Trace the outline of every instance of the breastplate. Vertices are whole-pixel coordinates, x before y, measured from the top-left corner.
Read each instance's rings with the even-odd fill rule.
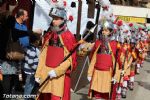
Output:
[[[109,46],[100,46],[100,47],[97,52],[97,54],[111,54],[111,52],[108,47]]]
[[[49,42],[49,46],[50,46],[63,47],[63,46],[59,38],[55,39],[54,41],[54,39],[50,39]]]

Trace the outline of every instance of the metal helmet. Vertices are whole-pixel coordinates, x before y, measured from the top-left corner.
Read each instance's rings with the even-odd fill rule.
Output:
[[[104,22],[102,27],[105,28],[114,29],[114,24],[110,21],[106,21]]]
[[[132,38],[130,42],[132,43],[136,43],[136,39]]]
[[[67,13],[65,9],[60,7],[54,7],[56,8],[51,8],[49,15],[51,17],[56,17],[54,16],[62,18],[65,20],[67,20]]]
[[[119,36],[121,37],[118,37],[118,42],[123,43],[125,42],[125,38],[123,36]]]

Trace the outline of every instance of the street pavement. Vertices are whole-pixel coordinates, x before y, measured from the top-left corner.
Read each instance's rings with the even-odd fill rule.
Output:
[[[126,99],[121,99],[124,100],[150,100],[150,55],[145,61],[143,65],[143,68],[140,69],[140,74],[138,75],[136,75],[135,80],[135,86],[133,91],[128,90],[127,97]],[[88,92],[89,84],[85,78],[86,76],[85,72],[87,71],[87,65],[77,87],[75,92],[72,91],[71,96],[71,100],[89,100],[87,96],[88,94]],[[79,78],[79,72],[74,72],[76,73],[76,77],[78,76]],[[80,71],[81,73],[82,67],[81,67],[77,69],[79,70],[77,71]],[[74,85],[76,84],[73,84],[73,90],[75,86]],[[85,59],[82,61],[81,61],[82,63]],[[83,79],[85,80],[82,80]],[[75,83],[75,80],[74,81]]]
[[[150,55],[145,61],[143,65],[143,68],[140,69],[140,74],[138,75],[136,75],[135,82],[135,86],[133,91],[128,90],[127,94],[127,98],[125,99],[121,99],[124,100],[150,100]],[[86,57],[79,57],[78,60],[78,66],[81,66],[77,68],[72,75],[72,85],[71,100],[91,100],[89,99],[88,99],[88,95],[89,83],[86,77],[87,77],[88,64],[86,63],[85,65],[87,66],[84,67],[82,75],[80,76],[80,74],[82,70],[84,63],[86,59]],[[23,94],[22,92],[20,93],[21,92],[16,92],[13,94]],[[77,86],[76,87],[77,81],[79,79],[79,75],[80,77],[80,79]],[[22,99],[11,99],[12,100],[24,100]],[[6,99],[6,100],[10,100],[10,99]],[[74,90],[76,91],[73,91]]]

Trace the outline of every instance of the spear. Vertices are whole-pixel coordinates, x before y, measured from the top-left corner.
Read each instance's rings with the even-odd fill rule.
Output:
[[[126,59],[127,54],[127,50],[126,49],[124,61],[122,65],[122,71],[124,71],[124,67]],[[124,73],[121,73],[120,76],[119,82],[117,90],[119,90],[120,85],[122,77],[124,77]]]
[[[131,54],[128,60],[128,62],[131,60],[132,54]],[[130,67],[129,65],[125,71],[126,74],[127,69],[131,68]],[[133,52],[135,49],[135,45],[133,48]]]
[[[35,94],[39,93],[40,88],[50,79],[48,75],[47,77],[41,84],[40,86],[38,83],[36,89],[33,89],[32,93]],[[76,50],[80,45],[80,43],[81,39],[76,45],[73,50],[71,50],[69,54],[63,59],[64,60],[60,62],[62,63],[68,59]],[[94,33],[94,31],[97,26],[96,24],[92,29],[91,27],[91,29],[86,36],[82,39],[83,41],[87,39],[88,37],[89,36]]]
[[[115,60],[114,69],[113,70],[112,77],[113,79],[116,73],[117,62],[118,54],[119,49],[116,50]],[[113,91],[113,88],[115,84],[112,80],[111,85],[110,98],[110,100],[111,100]]]

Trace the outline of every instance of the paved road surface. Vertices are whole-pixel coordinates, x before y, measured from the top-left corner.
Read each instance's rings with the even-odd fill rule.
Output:
[[[136,75],[135,83],[135,87],[133,91],[129,91],[128,89],[127,98],[125,99],[121,99],[124,100],[150,100],[150,55],[149,57],[144,63],[143,67],[140,71],[140,75]],[[81,79],[83,81],[80,81],[77,88],[76,87],[77,92],[76,93],[72,92],[71,95],[71,100],[90,100],[87,97],[88,90],[89,86],[89,83],[87,79],[86,78],[87,68],[88,70],[87,63],[83,72],[83,76],[82,74]],[[73,82],[72,86],[73,90],[75,87],[75,83],[76,83],[80,73],[82,69],[82,67],[78,67],[76,71],[73,73],[72,80],[72,84]],[[81,66],[83,65],[82,62],[84,62],[86,57],[84,59],[80,58],[77,60],[79,60],[79,64],[82,64],[77,66]],[[15,93],[18,94],[23,94],[21,93]],[[24,100],[22,99],[18,99],[19,100]],[[16,100],[16,99],[12,99],[12,100]],[[9,98],[8,100],[10,100]]]
[[[135,84],[135,87],[133,91],[128,90],[127,97],[126,99],[121,99],[124,100],[150,100],[150,56],[149,59],[148,57],[144,63],[143,68],[141,68],[140,73],[139,75],[136,75],[135,82],[136,80]],[[79,87],[82,89],[80,89],[75,93],[72,92],[72,93],[71,97],[72,96],[71,100],[90,100],[87,97],[88,90],[89,84],[87,84],[87,80],[80,82],[78,87]],[[85,87],[82,86],[86,85]],[[85,69],[87,69],[86,67]],[[80,87],[84,87],[82,88]]]

